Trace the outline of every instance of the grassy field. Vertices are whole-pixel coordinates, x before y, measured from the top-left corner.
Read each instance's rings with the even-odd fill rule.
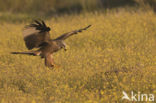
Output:
[[[102,14],[104,13],[90,13],[52,18],[45,22],[53,29],[50,31],[52,39],[66,32],[84,27],[92,23],[92,27],[80,34],[73,36],[66,40],[69,49],[65,52],[62,50],[53,55],[56,63],[59,67],[52,69],[46,68],[44,65],[44,61],[38,57],[22,55],[11,55],[10,52],[15,51],[25,51],[27,50],[24,43],[22,35],[22,28],[30,22],[13,23],[1,22],[0,25],[0,103],[123,103],[130,102],[121,99],[123,95],[121,91],[125,91],[130,94],[131,91],[145,93],[149,93],[156,94],[156,23],[156,14],[150,11],[133,13],[121,11],[121,12]]]

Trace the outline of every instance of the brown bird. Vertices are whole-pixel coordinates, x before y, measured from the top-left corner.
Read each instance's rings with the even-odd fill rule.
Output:
[[[39,48],[37,50],[25,52],[12,52],[12,54],[24,54],[36,56],[41,56],[41,58],[45,58],[45,65],[48,67],[54,67],[54,62],[52,54],[63,48],[65,51],[66,49],[66,45],[64,41],[64,40],[73,35],[83,31],[84,30],[88,29],[91,25],[88,25],[87,27],[80,29],[69,32],[64,34],[60,36],[55,39],[52,39],[51,40],[49,31],[51,30],[49,26],[48,28],[47,26],[43,20],[39,21],[35,20],[34,23],[33,23],[29,25],[24,28],[23,33],[25,44],[29,51],[35,48]]]

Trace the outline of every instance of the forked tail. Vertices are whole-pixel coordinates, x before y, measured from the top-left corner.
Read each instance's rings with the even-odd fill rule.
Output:
[[[36,54],[37,53],[30,51],[32,52],[27,51],[29,52],[11,52],[11,54],[20,54],[31,55],[35,56]]]

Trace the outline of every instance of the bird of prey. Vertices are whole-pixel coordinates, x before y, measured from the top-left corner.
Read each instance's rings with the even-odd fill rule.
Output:
[[[25,44],[29,51],[25,52],[12,52],[12,54],[24,54],[36,56],[40,56],[40,57],[45,59],[45,65],[48,67],[54,67],[53,53],[58,51],[59,50],[63,48],[65,51],[66,49],[66,45],[64,41],[64,40],[73,35],[83,31],[83,30],[87,30],[91,25],[88,25],[88,26],[81,29],[75,30],[64,34],[54,39],[52,39],[51,40],[49,31],[51,30],[50,27],[47,26],[43,20],[34,20],[34,22],[29,25],[25,26],[23,33]],[[37,50],[31,50],[35,48],[37,48]]]

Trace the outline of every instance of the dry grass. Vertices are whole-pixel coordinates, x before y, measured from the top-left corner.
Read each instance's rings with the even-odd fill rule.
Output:
[[[100,13],[94,14],[89,14],[74,16],[66,16],[55,19],[51,19],[47,21],[48,25],[52,28],[51,35],[53,38],[58,36],[63,33],[86,26],[90,24],[94,25],[90,29],[68,39],[66,42],[68,45],[68,52],[60,51],[54,55],[55,61],[60,67],[59,68],[49,69],[44,66],[44,61],[37,57],[21,55],[12,55],[8,52],[15,51],[25,51],[26,49],[22,36],[21,31],[23,27],[26,23],[17,24],[5,23],[1,23],[0,28],[0,99],[0,103],[71,103],[110,103],[121,102],[122,92],[123,90],[128,93],[132,90],[136,92],[139,91],[143,93],[156,93],[156,54],[156,16],[153,12],[139,13],[133,13],[122,12],[118,13],[112,13],[104,14]]]

